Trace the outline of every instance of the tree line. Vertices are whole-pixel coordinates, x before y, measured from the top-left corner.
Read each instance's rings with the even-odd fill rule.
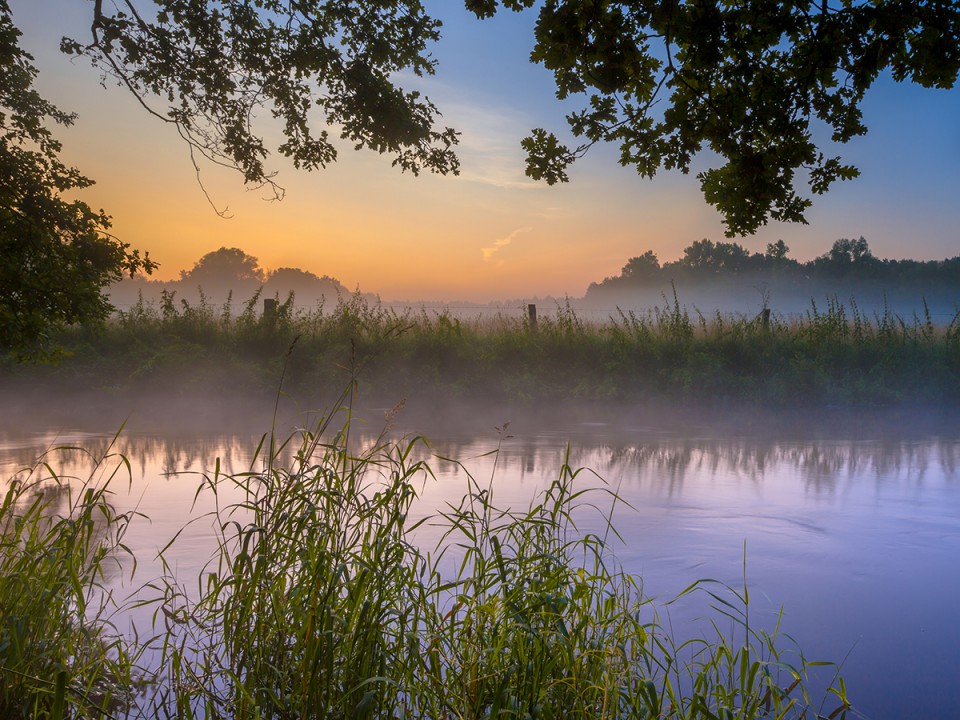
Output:
[[[789,257],[790,247],[782,240],[767,244],[765,252],[751,252],[738,243],[702,239],[686,247],[679,259],[661,263],[655,253],[649,250],[628,260],[619,274],[591,284],[584,298],[585,303],[634,307],[656,302],[673,287],[681,297],[704,310],[742,311],[760,302],[765,308],[772,298],[775,309],[791,312],[803,312],[812,303],[837,298],[842,302],[852,299],[863,307],[886,305],[900,313],[924,312],[924,305],[938,313],[952,313],[960,306],[960,256],[939,260],[887,259],[874,256],[865,237],[854,239],[842,238],[835,241],[828,251],[806,262]]]
[[[225,246],[205,254],[195,262],[192,268],[180,271],[179,279],[171,281],[151,280],[141,276],[125,279],[107,288],[107,294],[111,303],[119,309],[127,308],[142,299],[147,302],[156,302],[164,292],[177,304],[204,302],[221,305],[229,301],[245,302],[258,293],[265,297],[277,297],[283,301],[292,294],[299,305],[312,305],[322,300],[335,301],[338,296],[345,296],[351,293],[338,279],[325,275],[320,276],[301,268],[283,267],[268,271],[261,267],[258,259],[238,248]]]
[[[894,285],[935,283],[944,284],[960,282],[960,256],[940,260],[884,259],[874,256],[865,237],[854,239],[839,238],[826,253],[806,262],[801,262],[788,256],[790,249],[782,240],[768,244],[765,252],[750,252],[737,242],[715,242],[708,239],[699,240],[686,247],[679,259],[661,264],[656,254],[649,250],[628,260],[619,274],[590,285],[592,292],[602,288],[634,286],[665,280],[732,278],[754,274],[767,274],[787,278],[793,276],[807,279],[872,281]]]

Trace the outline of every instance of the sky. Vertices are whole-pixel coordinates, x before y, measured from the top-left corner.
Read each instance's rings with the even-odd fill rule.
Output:
[[[589,284],[618,273],[628,259],[652,249],[662,262],[680,258],[683,248],[700,239],[725,240],[720,217],[700,193],[695,171],[709,167],[709,158],[698,159],[690,175],[662,172],[651,181],[618,164],[615,147],[597,147],[570,169],[571,183],[551,187],[526,179],[520,140],[535,126],[563,132],[565,114],[579,105],[556,101],[549,72],[529,62],[535,14],[531,11],[478,21],[456,0],[428,0],[427,7],[444,22],[442,40],[430,49],[439,63],[436,76],[416,82],[443,113],[442,123],[461,130],[459,177],[401,174],[387,157],[341,145],[338,163],[314,173],[299,172],[278,156],[269,160],[287,194],[283,202],[269,202],[244,187],[241,175],[202,165],[203,184],[217,208],[229,210],[229,220],[217,216],[201,190],[187,148],[173,128],[147,115],[127,92],[113,85],[101,86],[99,73],[83,61],[72,61],[57,50],[61,36],[84,38],[90,24],[91,4],[82,0],[11,0],[13,17],[40,71],[37,87],[48,100],[80,116],[75,126],[57,130],[65,158],[97,183],[77,196],[112,216],[116,235],[161,263],[156,278],[172,279],[206,253],[223,246],[238,247],[259,259],[262,268],[297,267],[336,278],[350,288],[379,294],[383,300],[482,301],[582,295]],[[763,251],[768,243],[783,238],[795,259],[808,260],[827,251],[837,238],[866,237],[875,256],[937,260],[960,254],[960,124],[960,91],[928,90],[882,78],[862,104],[869,134],[838,148],[838,153],[861,169],[860,179],[835,185],[826,196],[816,196],[806,225],[771,223],[755,235],[736,239],[750,251]]]

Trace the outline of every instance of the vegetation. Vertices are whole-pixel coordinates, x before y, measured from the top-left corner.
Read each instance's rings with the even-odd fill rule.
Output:
[[[297,268],[281,267],[269,272],[260,267],[259,259],[235,247],[222,247],[201,256],[189,270],[182,270],[177,281],[165,281],[150,279],[141,275],[123,280],[110,286],[108,291],[110,301],[116,308],[125,309],[135,304],[141,296],[148,302],[159,302],[164,291],[177,294],[178,300],[185,299],[192,303],[201,302],[201,294],[207,302],[223,304],[233,297],[249,298],[260,289],[265,296],[285,297],[291,292],[295,293],[299,304],[313,305],[325,297],[331,298],[349,294],[348,289],[336,279],[325,275],[321,277],[311,272]]]
[[[523,142],[528,154],[527,174],[550,182],[565,181],[568,166],[598,142],[613,142],[620,150],[619,162],[650,178],[661,168],[689,172],[693,158],[705,149],[717,155],[723,164],[697,173],[704,196],[723,216],[728,236],[751,234],[770,220],[802,222],[812,200],[800,193],[823,194],[835,181],[855,178],[859,170],[843,162],[826,143],[814,141],[817,126],[829,128],[831,143],[844,143],[867,132],[860,108],[865,94],[885,70],[899,81],[910,80],[926,87],[952,88],[960,68],[960,54],[954,31],[958,8],[941,3],[904,4],[887,0],[836,3],[789,0],[760,4],[634,0],[630,2],[583,3],[576,0],[468,0],[467,4],[481,16],[493,15],[500,6],[514,10],[539,6],[532,58],[553,72],[558,97],[585,96],[582,108],[566,116],[571,132],[583,144],[570,149],[545,129],[537,129]]]
[[[880,258],[873,255],[866,238],[838,239],[825,254],[803,263],[789,257],[790,248],[781,240],[768,245],[764,253],[750,252],[738,243],[701,240],[687,246],[678,260],[661,263],[652,250],[629,259],[620,274],[590,285],[583,300],[583,305],[635,307],[655,302],[673,284],[685,299],[707,307],[771,307],[786,312],[802,312],[808,308],[811,297],[821,301],[830,296],[855,297],[865,307],[889,307],[893,312],[910,314],[925,305],[930,313],[941,318],[941,324],[948,322],[960,305],[960,256],[934,261],[900,260]]]
[[[468,399],[533,403],[556,399],[637,402],[658,399],[757,403],[775,406],[955,403],[960,397],[960,315],[943,325],[925,314],[904,318],[887,310],[870,317],[853,304],[812,305],[802,318],[689,314],[676,297],[647,313],[621,312],[601,323],[584,322],[569,305],[541,312],[537,328],[531,328],[524,313],[500,314],[480,319],[460,319],[448,311],[397,311],[351,295],[332,306],[297,311],[291,298],[263,317],[257,295],[236,313],[228,306],[186,303],[167,293],[158,307],[142,303],[119,315],[99,334],[80,328],[57,338],[71,354],[55,367],[24,367],[7,360],[6,382],[27,386],[82,387],[189,397],[204,392],[270,395],[287,347],[295,343],[287,368],[286,391],[308,404],[329,396],[344,382],[346,368],[361,367],[367,394],[388,406],[405,396],[445,404]]]
[[[137,684],[132,669],[136,656],[109,623],[112,600],[102,583],[124,549],[123,537],[133,515],[116,513],[110,502],[109,484],[124,466],[121,462],[111,468],[109,456],[101,458],[85,482],[50,475],[49,456],[8,483],[0,508],[0,716],[14,720],[28,718],[105,717],[130,700]]]
[[[48,357],[57,351],[48,338],[58,327],[75,323],[97,323],[108,316],[112,308],[100,292],[105,286],[120,279],[124,273],[152,270],[154,263],[109,234],[110,218],[80,201],[64,199],[64,194],[91,185],[91,181],[60,160],[60,145],[45,123],[70,125],[76,117],[61,111],[41,97],[32,86],[37,73],[30,56],[18,46],[20,31],[13,25],[8,0],[0,1],[0,193],[0,352],[14,352],[24,357]]]
[[[753,233],[770,219],[801,222],[811,201],[795,188],[798,170],[813,194],[824,193],[835,180],[856,177],[858,170],[823,152],[812,139],[811,123],[829,126],[832,141],[842,143],[866,132],[859,104],[881,72],[928,87],[952,88],[960,68],[955,32],[957,10],[944,4],[907,4],[887,0],[838,5],[797,0],[748,7],[680,2],[583,3],[560,0],[539,5],[532,59],[552,71],[559,98],[584,95],[582,109],[567,116],[571,132],[584,143],[571,149],[541,127],[521,142],[528,153],[527,175],[553,183],[567,180],[567,167],[597,142],[617,143],[621,162],[650,177],[662,168],[689,171],[693,158],[704,148],[724,159],[724,164],[698,174],[705,198],[722,212],[729,236]],[[429,100],[394,83],[407,72],[421,77],[436,71],[428,46],[440,38],[440,21],[428,15],[421,0],[354,0],[313,7],[262,0],[156,0],[149,2],[93,3],[87,39],[63,38],[60,49],[75,57],[85,57],[134,95],[146,111],[176,128],[196,158],[238,169],[246,183],[284,193],[264,161],[270,152],[253,118],[281,119],[284,135],[276,150],[298,168],[319,169],[336,160],[339,150],[326,129],[315,130],[318,118],[350,145],[388,154],[403,171],[458,173],[457,130],[435,126],[440,113]],[[58,351],[47,336],[61,324],[100,322],[111,310],[100,290],[126,272],[150,271],[154,263],[109,234],[109,216],[62,196],[92,182],[59,159],[60,146],[45,124],[69,125],[74,119],[39,96],[32,86],[37,71],[20,45],[8,0],[0,0],[0,284],[0,350],[44,358]],[[482,19],[502,8],[518,11],[535,6],[534,0],[465,0],[465,7]]]
[[[0,555],[2,581],[48,592],[51,570],[69,595],[52,628],[46,621],[47,606],[21,601],[5,614],[7,627],[34,636],[42,652],[29,655],[31,664],[13,665],[9,642],[0,656],[0,684],[17,703],[17,717],[97,717],[90,691],[109,667],[117,688],[130,690],[135,678],[145,681],[142,692],[124,694],[126,717],[213,718],[412,718],[495,717],[518,718],[798,718],[820,713],[842,718],[851,707],[839,678],[820,697],[814,663],[783,649],[778,627],[762,629],[749,624],[749,593],[700,582],[686,590],[714,603],[712,632],[703,638],[678,639],[659,624],[655,604],[641,593],[639,579],[624,573],[614,559],[615,528],[601,536],[579,533],[576,520],[601,505],[618,501],[613,492],[576,490],[577,471],[565,465],[556,481],[525,509],[497,506],[495,477],[486,484],[468,475],[464,498],[437,517],[417,517],[417,490],[430,476],[429,467],[410,460],[415,440],[392,444],[381,440],[360,454],[350,443],[350,411],[339,428],[332,413],[300,437],[281,442],[264,435],[251,471],[227,477],[215,468],[196,491],[222,498],[209,522],[219,548],[190,593],[191,579],[164,577],[146,587],[134,602],[155,606],[155,639],[115,641],[117,664],[75,663],[80,648],[105,635],[100,617],[90,614],[72,587],[98,575],[128,521],[112,512],[102,492],[88,488],[80,516],[37,513],[32,487],[15,482],[2,509],[5,548],[37,547],[32,564],[9,550]],[[60,532],[78,526],[94,543],[61,550]],[[417,534],[429,525],[441,527],[442,536],[433,549],[423,550]],[[69,492],[65,479],[52,485],[56,492]],[[135,664],[151,650],[155,662]],[[64,665],[43,666],[45,655]]]
[[[751,253],[737,242],[714,242],[708,239],[697,241],[686,247],[678,260],[661,264],[656,255],[651,251],[629,259],[618,276],[606,278],[603,282],[591,285],[587,295],[608,289],[638,287],[670,281],[688,280],[698,282],[719,278],[741,280],[746,276],[764,275],[786,282],[802,277],[812,280],[829,281],[852,280],[878,283],[890,290],[907,285],[929,290],[931,284],[956,288],[960,282],[960,256],[939,261],[896,260],[879,258],[873,255],[866,239],[861,236],[854,240],[842,238],[835,241],[828,252],[810,261],[802,263],[788,256],[790,249],[782,240],[768,244],[765,253]]]

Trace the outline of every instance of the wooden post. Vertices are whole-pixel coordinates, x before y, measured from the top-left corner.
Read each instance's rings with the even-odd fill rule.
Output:
[[[769,308],[763,308],[761,315],[761,323],[763,331],[769,331],[771,311]]]
[[[275,321],[278,307],[278,300],[269,298],[263,300],[263,320],[266,322],[271,322]]]
[[[530,303],[528,306],[528,314],[529,328],[531,332],[537,332],[538,327],[537,322],[537,311],[536,304]]]

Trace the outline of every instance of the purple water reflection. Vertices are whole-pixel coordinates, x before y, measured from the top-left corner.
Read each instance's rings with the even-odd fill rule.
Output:
[[[569,463],[595,471],[580,473],[576,483],[615,489],[625,501],[614,509],[614,520],[625,541],[616,551],[625,568],[642,575],[647,594],[668,598],[692,582],[707,577],[742,586],[744,553],[755,622],[770,624],[784,606],[784,628],[811,658],[841,660],[849,692],[862,714],[877,720],[911,717],[959,718],[954,689],[960,674],[960,626],[954,608],[960,592],[960,442],[955,435],[898,440],[887,437],[848,440],[819,437],[726,436],[665,430],[649,425],[611,427],[602,423],[561,426],[552,429],[516,423],[502,440],[495,431],[433,433],[432,446],[419,449],[420,457],[457,457],[464,466],[433,458],[434,479],[425,479],[417,512],[434,512],[466,491],[466,471],[485,483],[492,474],[495,497],[499,504],[521,506],[559,474],[569,445]],[[139,508],[151,521],[137,523],[126,539],[141,564],[133,581],[119,573],[114,582],[133,589],[160,572],[155,553],[192,517],[201,517],[180,538],[168,558],[185,584],[193,583],[213,551],[211,533],[202,516],[216,508],[212,493],[201,493],[191,511],[202,470],[211,473],[219,456],[223,473],[247,470],[258,436],[178,437],[174,435],[141,435],[131,426],[113,449],[131,460],[132,477],[114,485],[119,509]],[[89,458],[106,452],[112,431],[0,434],[0,467],[7,478],[52,446],[67,444],[87,449],[53,452],[48,458],[59,473],[82,476],[89,472]],[[672,606],[669,615],[678,631],[704,610],[693,601]],[[583,530],[602,531],[602,517],[589,511],[578,516]],[[423,531],[421,542],[431,542],[430,530]],[[371,441],[358,430],[357,442]]]

